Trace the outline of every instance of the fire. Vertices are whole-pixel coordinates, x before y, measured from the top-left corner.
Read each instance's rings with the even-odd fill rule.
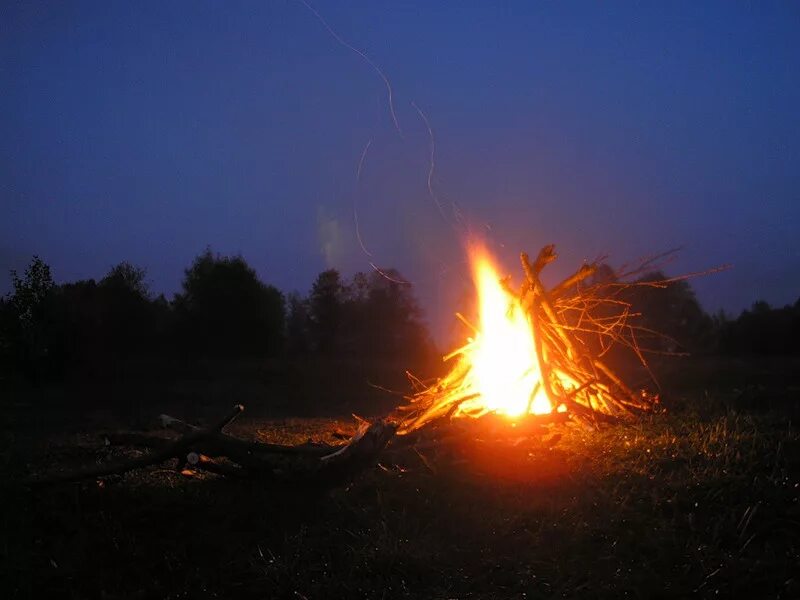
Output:
[[[578,284],[596,272],[597,264],[585,265],[549,291],[544,288],[540,278],[541,269],[555,259],[554,245],[542,247],[534,262],[524,252],[519,255],[525,279],[518,295],[502,281],[490,255],[482,246],[473,246],[469,253],[478,304],[476,324],[467,323],[475,332],[466,344],[448,355],[445,360],[455,359],[447,374],[430,386],[409,375],[416,392],[407,398],[408,404],[398,407],[393,418],[401,435],[417,430],[430,423],[447,421],[456,416],[475,417],[496,413],[513,420],[528,414],[570,413],[564,416],[588,427],[597,428],[601,422],[610,423],[633,417],[638,412],[653,412],[659,399],[633,393],[602,359],[602,355],[593,355],[583,338],[572,335],[576,329],[564,315],[570,310],[580,310],[583,331],[598,336],[604,344],[624,343],[638,352],[635,337],[626,333],[629,306],[623,302],[623,310],[610,321],[608,316],[596,317],[584,305],[590,301],[604,307],[617,307],[618,301],[608,304],[590,287],[584,290]]]
[[[546,394],[536,350],[533,330],[528,316],[518,300],[504,289],[500,282],[500,278],[487,251],[482,248],[474,248],[470,254],[474,280],[479,302],[479,320],[475,337],[457,353],[470,368],[459,389],[460,394],[475,396],[461,404],[458,412],[473,415],[494,412],[512,417],[517,417],[528,413],[541,414],[551,413],[553,406]]]

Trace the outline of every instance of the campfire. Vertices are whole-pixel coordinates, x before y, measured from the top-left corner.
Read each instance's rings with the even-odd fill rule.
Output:
[[[599,263],[587,264],[548,291],[540,280],[541,271],[556,258],[553,245],[544,247],[533,262],[525,253],[521,254],[523,280],[515,291],[509,278],[501,278],[491,256],[483,246],[474,246],[470,255],[479,308],[476,324],[458,315],[471,332],[466,343],[444,358],[453,364],[449,372],[430,386],[410,376],[415,390],[405,403],[386,418],[371,423],[361,420],[356,434],[342,445],[311,443],[291,446],[244,440],[225,434],[223,430],[244,408],[237,404],[229,415],[210,427],[200,428],[163,414],[161,424],[181,436],[172,439],[144,434],[111,434],[106,438],[109,444],[147,447],[149,452],[130,460],[32,479],[30,483],[43,484],[113,475],[178,458],[177,467],[187,473],[202,470],[230,477],[256,477],[293,484],[332,486],[344,482],[379,459],[422,441],[439,447],[454,435],[441,435],[446,427],[463,437],[464,428],[453,424],[487,419],[502,419],[513,426],[521,420],[540,420],[536,424],[572,421],[589,428],[630,419],[657,408],[658,396],[632,392],[604,361],[602,356],[617,344],[631,349],[646,367],[636,336],[637,329],[629,321],[630,307],[619,294],[632,284],[592,281]]]
[[[637,395],[593,352],[587,338],[593,335],[607,346],[620,342],[633,349],[643,359],[635,343],[634,330],[628,323],[629,306],[612,295],[598,294],[598,286],[584,284],[597,271],[597,264],[588,264],[550,290],[546,290],[540,279],[541,270],[556,258],[553,245],[544,247],[533,263],[524,252],[521,257],[524,278],[518,292],[513,291],[509,278],[501,279],[487,250],[482,246],[473,246],[470,256],[479,304],[479,322],[473,325],[459,315],[472,334],[465,345],[444,358],[456,362],[447,375],[429,388],[415,380],[417,391],[398,412],[399,433],[408,433],[436,420],[463,417],[481,417],[489,413],[504,415],[512,419],[527,415],[547,415],[555,411],[568,413],[571,418],[590,426],[632,417],[639,412],[653,410],[658,397],[645,394]],[[597,307],[616,306],[611,315],[597,316]]]

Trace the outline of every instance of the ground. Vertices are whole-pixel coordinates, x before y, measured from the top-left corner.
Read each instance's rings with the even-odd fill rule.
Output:
[[[69,423],[65,407],[35,407],[20,395],[5,400],[1,460],[4,471],[0,574],[4,598],[54,597],[89,598],[569,598],[800,597],[800,436],[796,424],[800,395],[794,363],[705,364],[672,384],[663,398],[668,411],[631,426],[608,428],[599,433],[561,424],[531,436],[509,432],[503,445],[478,436],[389,458],[346,487],[328,491],[274,488],[257,482],[231,482],[214,476],[183,478],[167,465],[112,478],[31,491],[19,483],[27,473],[89,463],[134,450],[104,446],[103,431],[121,424],[105,413]],[[253,414],[238,421],[232,431],[239,436],[300,443],[310,438],[331,441],[337,432],[353,430],[350,419],[273,419]],[[220,400],[213,408],[223,415],[231,402]]]

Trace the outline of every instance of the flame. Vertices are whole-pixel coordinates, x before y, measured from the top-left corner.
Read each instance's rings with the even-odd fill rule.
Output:
[[[479,304],[479,320],[475,337],[459,352],[470,367],[461,387],[461,393],[477,394],[474,398],[466,401],[459,408],[459,413],[474,414],[494,412],[512,417],[518,417],[527,413],[540,414],[550,413],[554,408],[546,393],[537,355],[533,329],[528,316],[516,297],[508,293],[500,283],[500,278],[487,251],[479,246],[471,250],[470,255]]]

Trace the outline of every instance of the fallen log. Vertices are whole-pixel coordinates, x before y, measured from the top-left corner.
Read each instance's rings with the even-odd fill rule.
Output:
[[[109,442],[149,447],[151,451],[139,457],[85,468],[29,478],[26,483],[33,487],[119,475],[177,458],[191,467],[227,476],[260,478],[294,484],[333,487],[348,480],[377,462],[378,455],[395,435],[396,427],[381,420],[371,424],[365,422],[354,437],[345,443],[337,446],[310,443],[293,446],[247,441],[226,434],[221,431],[245,409],[237,404],[230,413],[210,427],[200,428],[167,415],[161,415],[162,425],[182,435],[174,440],[140,434],[113,434],[106,437]],[[221,462],[215,459],[225,457],[228,462]]]

